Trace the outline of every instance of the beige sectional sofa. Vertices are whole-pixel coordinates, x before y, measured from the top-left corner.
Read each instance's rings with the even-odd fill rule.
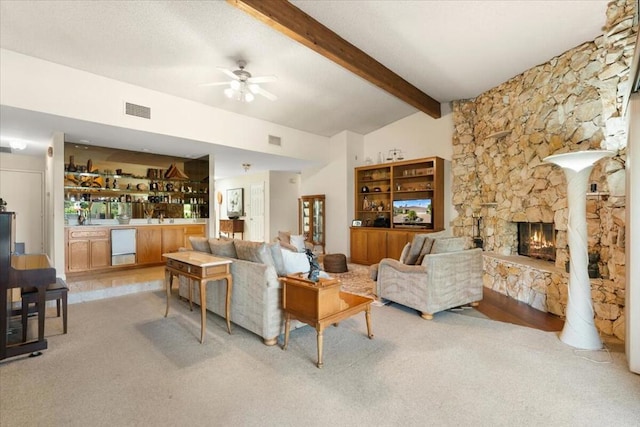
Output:
[[[279,243],[269,244],[232,239],[210,239],[199,237],[191,237],[191,243],[194,250],[210,253],[214,255],[233,259],[231,266],[231,272],[233,279],[233,287],[231,303],[231,320],[233,324],[240,326],[260,336],[266,345],[274,345],[284,328],[283,313],[281,307],[281,285],[277,277],[287,275]],[[225,309],[226,286],[222,283],[212,281],[207,284],[206,293],[206,309],[224,317]],[[180,297],[188,298],[187,280],[180,277],[179,292]],[[200,304],[200,298],[197,285],[194,291],[194,302]],[[292,322],[291,329],[305,325],[298,322]]]

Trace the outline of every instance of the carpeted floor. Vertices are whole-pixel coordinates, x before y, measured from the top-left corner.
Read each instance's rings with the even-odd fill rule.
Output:
[[[324,332],[324,369],[316,369],[316,334],[313,328],[305,327],[292,331],[287,352],[278,346],[266,347],[258,336],[234,325],[231,336],[226,331],[224,319],[209,312],[206,342],[199,344],[199,312],[192,312],[174,294],[169,318],[164,318],[165,298],[162,292],[148,292],[69,305],[69,334],[61,335],[59,318],[46,319],[49,349],[37,358],[19,357],[0,361],[0,426],[20,426],[173,425],[215,426],[362,426],[431,425],[530,426],[637,426],[640,419],[640,376],[628,372],[623,352],[577,352],[559,341],[555,334],[450,312],[438,313],[430,323],[399,305],[372,307],[373,340],[367,339],[364,315],[355,316]]]

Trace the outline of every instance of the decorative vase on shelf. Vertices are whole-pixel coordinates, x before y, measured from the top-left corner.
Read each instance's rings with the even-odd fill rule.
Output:
[[[378,152],[378,164],[382,164],[384,161],[382,154],[382,152]]]
[[[77,167],[75,164],[73,155],[70,155],[69,159],[69,163],[67,169],[68,172],[75,172],[77,171]]]

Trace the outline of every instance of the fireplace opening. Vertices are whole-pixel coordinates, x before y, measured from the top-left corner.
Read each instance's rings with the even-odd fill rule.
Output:
[[[542,223],[518,222],[518,253],[521,255],[551,261],[555,261],[556,255],[555,236],[555,232],[553,223]]]

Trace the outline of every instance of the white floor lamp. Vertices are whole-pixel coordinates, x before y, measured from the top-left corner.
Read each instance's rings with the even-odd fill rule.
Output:
[[[616,154],[612,151],[600,150],[591,150],[587,151],[574,152],[548,156],[542,161],[563,167],[567,181],[568,213],[568,241],[570,256],[570,268],[566,320],[559,339],[570,346],[582,349],[594,350],[602,348],[602,343],[595,327],[590,282],[588,274],[588,254],[586,212],[586,195],[589,176],[595,162],[606,157],[611,157]]]

